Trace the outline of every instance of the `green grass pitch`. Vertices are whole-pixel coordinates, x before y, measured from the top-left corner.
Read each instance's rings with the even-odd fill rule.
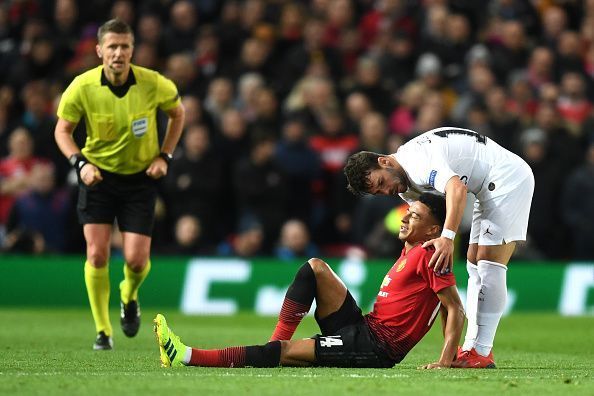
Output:
[[[564,318],[551,314],[519,314],[504,318],[498,334],[495,356],[499,369],[493,370],[454,370],[428,371],[416,370],[417,366],[437,359],[441,345],[440,326],[436,325],[425,339],[411,351],[402,363],[391,369],[342,369],[296,368],[256,369],[199,368],[165,369],[159,367],[158,350],[152,331],[151,320],[157,312],[145,309],[140,333],[135,339],[128,339],[115,327],[115,350],[95,352],[91,350],[94,334],[90,313],[86,310],[62,310],[0,309],[1,326],[0,331],[0,395],[7,395],[173,395],[342,395],[467,395],[538,395],[549,394],[594,395],[594,317]],[[243,314],[231,317],[192,317],[173,312],[164,312],[171,326],[187,344],[202,347],[219,347],[244,344],[260,344],[268,339],[276,319]],[[308,316],[298,330],[296,337],[305,337],[316,332],[315,322]],[[117,312],[112,311],[112,321],[118,325]]]

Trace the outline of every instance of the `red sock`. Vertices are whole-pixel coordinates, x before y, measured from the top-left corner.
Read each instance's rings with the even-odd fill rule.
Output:
[[[311,306],[304,305],[287,298],[285,298],[281,309],[276,327],[269,341],[284,340],[290,340],[296,329],[302,320],[307,314]]]
[[[244,367],[245,365],[246,347],[228,347],[230,348],[221,349],[205,350],[192,348],[192,351],[189,364],[191,366],[216,367]]]

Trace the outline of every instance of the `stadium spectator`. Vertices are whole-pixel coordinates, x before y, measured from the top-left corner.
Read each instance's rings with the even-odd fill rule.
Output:
[[[173,3],[169,13],[171,23],[164,28],[163,35],[163,47],[166,56],[182,53],[190,53],[194,47],[194,43],[198,25],[198,15],[194,3],[188,0],[181,0]]]
[[[399,236],[406,243],[401,255],[387,274],[382,283],[372,312],[364,316],[345,285],[325,262],[316,258],[310,258],[298,271],[285,296],[276,327],[268,343],[260,346],[234,347],[221,350],[204,350],[187,347],[169,328],[164,317],[159,313],[155,319],[155,327],[162,366],[260,367],[291,366],[370,367],[391,367],[400,362],[430,328],[435,318],[437,309],[441,309],[443,314],[444,344],[439,360],[422,366],[426,369],[451,367],[464,323],[463,308],[458,295],[453,274],[438,276],[426,267],[433,250],[421,248],[421,243],[440,233],[445,215],[445,206],[443,198],[425,195],[413,204],[403,221]],[[310,309],[314,299],[316,303],[315,319],[322,333],[311,338],[291,341],[297,327]],[[411,304],[420,299],[422,304]]]
[[[220,128],[223,115],[226,111],[234,108],[233,105],[234,92],[232,82],[226,78],[216,78],[208,85],[208,93],[204,101],[204,108],[211,118],[216,126]]]
[[[390,116],[390,131],[395,134],[399,135],[406,138],[413,134],[417,115],[427,93],[425,85],[418,81],[414,81],[409,83],[405,86],[401,95],[400,96],[399,104],[394,110]]]
[[[417,48],[415,48],[412,37],[404,31],[397,31],[390,36],[387,50],[381,54],[379,59],[382,77],[386,85],[390,88],[400,90],[414,79],[414,75],[416,62],[416,56]]]
[[[119,20],[109,20],[99,27],[97,53],[103,64],[80,75],[71,83],[62,96],[57,112],[58,120],[54,134],[58,146],[76,170],[79,182],[78,212],[87,244],[87,256],[84,268],[86,285],[97,334],[93,350],[109,350],[113,347],[111,323],[109,317],[109,261],[111,229],[116,219],[123,237],[124,264],[124,280],[120,283],[121,325],[123,332],[131,338],[137,334],[140,324],[140,312],[138,302],[138,290],[150,270],[150,248],[157,196],[156,180],[165,176],[183,127],[184,111],[175,85],[157,72],[131,65],[134,39],[131,27]],[[155,117],[158,108],[167,113],[168,120],[166,132],[160,148]],[[73,137],[74,129],[84,116],[87,138],[82,152]]]
[[[180,154],[171,165],[164,183],[164,190],[170,215],[173,219],[177,219],[184,214],[193,215],[200,219],[201,227],[201,239],[214,244],[224,231],[219,228],[220,215],[224,209],[220,204],[220,193],[223,180],[223,164],[217,154],[213,149],[210,141],[209,130],[203,125],[196,124],[186,128],[183,138],[183,149]]]
[[[387,116],[393,108],[393,104],[391,98],[391,93],[385,88],[381,77],[379,64],[373,57],[361,57],[357,63],[355,74],[355,83],[352,88],[352,92],[359,92],[365,95],[371,103],[373,109]]]
[[[214,248],[203,239],[203,235],[204,227],[199,217],[191,214],[184,214],[177,219],[174,228],[174,242],[170,245],[161,249],[160,254],[180,254],[193,256],[194,255],[209,255],[214,254]]]
[[[345,115],[346,119],[345,121],[346,129],[358,135],[361,130],[361,121],[365,116],[373,111],[369,98],[361,92],[353,92],[346,97],[345,102]]]
[[[484,104],[486,100],[486,94],[495,84],[495,79],[491,70],[487,67],[480,65],[474,65],[469,68],[468,73],[469,86],[465,93],[460,95],[452,111],[452,120],[459,125],[462,125],[468,122],[468,114],[470,109],[475,105],[479,104]]]
[[[261,87],[254,92],[254,116],[249,125],[250,130],[265,134],[272,136],[279,136],[282,128],[282,119],[280,115],[278,99],[275,93],[272,89],[265,87]]]
[[[487,109],[487,114],[489,126],[495,141],[505,148],[516,153],[519,151],[518,144],[518,136],[520,125],[518,118],[512,113],[506,111],[506,94],[503,88],[499,86],[495,86],[487,91],[485,97],[485,102]]]
[[[584,153],[582,146],[582,142],[580,138],[569,133],[561,119],[559,112],[555,104],[541,103],[535,118],[535,126],[545,132],[548,145],[553,160],[556,161],[562,173],[568,174],[578,165],[583,162],[582,158]]]
[[[361,125],[360,140],[359,147],[363,150],[383,153],[387,152],[387,127],[385,118],[379,113],[375,112],[367,115],[362,119]]]
[[[11,132],[8,142],[8,149],[9,153],[7,157],[0,159],[0,228],[6,225],[10,211],[16,199],[26,193],[31,187],[30,174],[35,165],[42,163],[42,159],[34,156],[34,144],[30,133],[26,128],[18,127]]]
[[[282,225],[279,240],[274,252],[275,256],[282,260],[292,260],[299,258],[312,257],[318,255],[318,247],[312,243],[310,238],[310,234],[306,224],[302,220],[292,219],[287,221]]]
[[[573,239],[573,259],[580,260],[591,260],[594,256],[594,200],[590,199],[584,199],[584,197],[590,197],[594,190],[594,136],[591,136],[586,155],[586,163],[582,165],[570,174],[564,186],[562,201],[562,215],[565,222],[571,232]]]
[[[165,69],[165,75],[175,83],[179,88],[180,95],[189,95],[193,94],[197,91],[200,91],[201,82],[197,78],[195,67],[193,63],[191,55],[184,53],[177,54],[174,54],[168,57]]]
[[[321,164],[319,156],[308,144],[304,125],[298,117],[286,121],[283,127],[282,136],[277,143],[275,150],[275,161],[287,179],[287,216],[291,218],[298,218],[309,224],[314,220],[312,214],[314,193],[319,186],[321,175]]]
[[[529,54],[529,50],[524,28],[520,20],[510,20],[502,23],[501,30],[501,37],[494,40],[500,40],[500,44],[493,47],[491,53],[493,69],[499,83],[502,84],[507,82],[508,76],[525,68]]]
[[[265,238],[263,229],[261,224],[254,217],[244,216],[239,222],[237,231],[227,236],[216,248],[217,255],[222,256],[240,257],[245,258],[252,257],[256,257],[264,253],[264,242]]]
[[[39,163],[34,166],[29,175],[31,190],[17,199],[12,207],[7,224],[7,240],[15,239],[12,244],[18,245],[22,237],[32,236],[35,241],[33,251],[37,253],[47,252],[56,253],[63,251],[65,247],[66,229],[69,206],[69,194],[65,189],[55,189],[56,176],[52,163]]]
[[[560,207],[559,191],[562,190],[564,180],[559,158],[555,158],[551,148],[551,144],[548,140],[546,132],[537,128],[531,128],[522,132],[519,139],[522,147],[521,155],[531,167],[535,180],[535,188],[532,203],[532,207],[528,225],[529,244],[545,257],[562,259],[566,249],[561,248],[557,245],[549,243],[552,240],[562,240],[567,231],[564,226],[559,210],[554,210]]]
[[[283,221],[286,217],[287,209],[286,203],[287,181],[285,176],[276,162],[274,157],[275,143],[274,137],[265,136],[255,136],[252,141],[252,145],[249,156],[239,160],[235,167],[232,180],[233,180],[234,195],[237,202],[238,214],[238,219],[253,218],[262,225],[264,236],[264,248],[270,251],[276,239]]]
[[[335,81],[339,81],[342,76],[342,68],[340,62],[340,58],[335,49],[324,46],[324,29],[325,25],[323,20],[315,18],[307,19],[304,29],[303,42],[295,47],[287,53],[280,78],[280,84],[281,92],[289,92],[294,85],[296,85],[311,64],[315,62],[323,65],[328,71],[328,75]]]
[[[581,74],[574,72],[568,72],[561,76],[561,85],[560,94],[558,102],[558,110],[566,128],[572,135],[577,136],[582,132],[581,126],[586,119],[590,114],[593,108],[592,104],[586,96],[586,87],[584,78]]]

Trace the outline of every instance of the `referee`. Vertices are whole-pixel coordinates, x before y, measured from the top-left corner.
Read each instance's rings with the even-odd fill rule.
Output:
[[[83,227],[87,251],[84,273],[86,287],[97,333],[94,350],[107,350],[113,347],[112,330],[108,312],[110,287],[108,267],[112,226],[115,219],[123,235],[124,279],[120,284],[121,314],[121,328],[128,337],[136,336],[140,325],[140,312],[138,300],[138,289],[150,270],[150,249],[156,197],[156,180],[166,175],[172,155],[182,132],[184,111],[175,85],[157,72],[131,64],[134,42],[133,32],[126,23],[113,18],[98,28],[97,56],[102,59],[102,65],[77,76],[63,94],[57,111],[58,119],[55,131],[55,139],[60,149],[76,170],[79,179],[78,218]],[[159,149],[156,119],[157,108],[165,111],[169,118],[163,143]],[[71,135],[82,117],[85,121],[87,134],[84,149],[80,150]]]

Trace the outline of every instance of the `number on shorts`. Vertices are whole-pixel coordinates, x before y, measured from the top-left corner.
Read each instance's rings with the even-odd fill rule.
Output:
[[[320,346],[323,347],[341,346],[343,345],[343,341],[341,340],[341,336],[326,336],[324,337],[320,337]]]
[[[463,135],[467,136],[474,137],[478,143],[485,144],[487,140],[485,136],[481,135],[480,134],[473,131],[467,130],[450,129],[446,130],[443,130],[434,132],[434,134],[440,137],[448,137],[448,135]]]

